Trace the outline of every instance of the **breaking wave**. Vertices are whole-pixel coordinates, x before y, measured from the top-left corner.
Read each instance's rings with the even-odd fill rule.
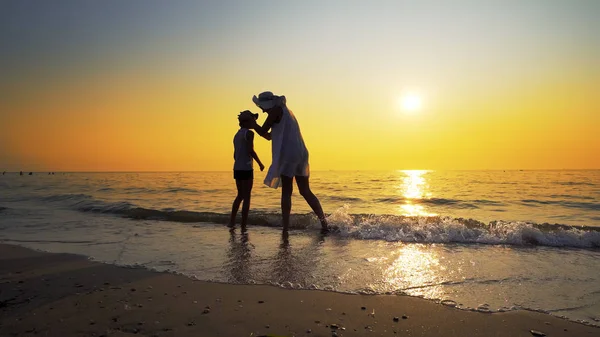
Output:
[[[600,227],[572,226],[557,224],[497,220],[486,223],[473,219],[456,218],[444,216],[416,216],[353,214],[347,205],[329,215],[328,220],[334,231],[333,235],[362,240],[380,240],[425,243],[448,243],[562,247],[585,248],[600,248]],[[204,212],[170,209],[152,209],[139,207],[129,202],[108,202],[95,199],[88,195],[80,194],[69,194],[44,197],[44,201],[59,202],[76,211],[108,214],[112,214],[131,219],[160,220],[187,223],[211,223],[226,224],[229,220],[229,213]],[[281,217],[279,213],[269,212],[251,211],[248,221],[251,226],[281,227]],[[290,222],[291,229],[318,229],[320,225],[316,217],[310,213],[305,214],[292,214]],[[449,202],[446,200],[437,202]]]

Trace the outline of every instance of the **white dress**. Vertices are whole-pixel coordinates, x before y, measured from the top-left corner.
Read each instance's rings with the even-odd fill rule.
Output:
[[[272,188],[278,188],[281,184],[280,176],[283,175],[287,177],[302,176],[309,176],[309,155],[300,131],[298,123],[294,115],[288,108],[284,106],[282,117],[279,123],[274,123],[271,128],[272,156],[272,161],[265,179],[263,183]]]

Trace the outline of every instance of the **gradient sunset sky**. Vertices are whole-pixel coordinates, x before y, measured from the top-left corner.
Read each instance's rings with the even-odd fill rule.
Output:
[[[399,169],[600,169],[600,0],[404,1],[215,1],[113,1],[60,0],[46,1],[0,0],[0,171],[166,171],[232,170],[233,136],[238,129],[237,114],[246,108],[258,112],[250,97],[265,90],[286,95],[289,107],[298,118],[309,152],[312,170]],[[265,164],[270,164],[270,143],[257,137],[256,150]],[[400,101],[409,94],[421,100],[421,109],[406,111]]]

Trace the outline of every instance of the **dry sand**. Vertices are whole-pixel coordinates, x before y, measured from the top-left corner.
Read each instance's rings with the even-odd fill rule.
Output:
[[[182,276],[121,267],[92,262],[81,256],[38,252],[20,247],[0,244],[0,336],[445,336],[534,336],[530,330],[537,330],[549,336],[600,336],[600,329],[576,323],[539,313],[524,311],[491,314],[463,311],[422,299],[405,296],[385,296],[353,295],[311,290],[291,290],[259,285],[234,285],[195,281]]]

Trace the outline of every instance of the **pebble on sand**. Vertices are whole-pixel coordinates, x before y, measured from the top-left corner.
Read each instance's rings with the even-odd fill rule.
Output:
[[[530,330],[530,333],[534,336],[538,337],[542,337],[546,336],[546,334],[542,332],[535,330]]]

